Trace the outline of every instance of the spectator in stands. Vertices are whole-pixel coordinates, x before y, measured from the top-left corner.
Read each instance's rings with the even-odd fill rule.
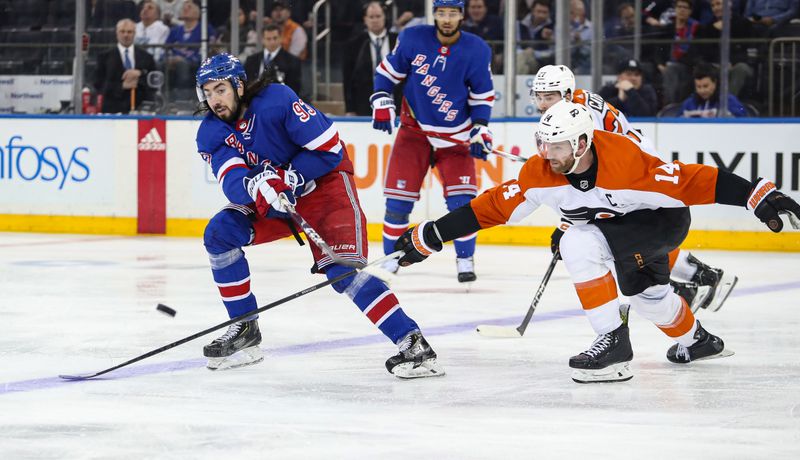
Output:
[[[617,71],[617,81],[606,85],[599,91],[599,95],[606,101],[622,111],[626,117],[651,117],[656,115],[658,108],[657,95],[652,85],[644,83],[644,77],[640,63],[636,60],[632,59],[621,62]]]
[[[571,68],[575,74],[586,74],[590,73],[591,57],[592,23],[586,17],[586,8],[583,0],[570,0],[570,24]]]
[[[239,26],[239,47],[240,51],[238,58],[243,62],[257,51],[257,32],[249,21],[248,16],[243,8],[239,8],[238,20]],[[219,32],[221,43],[231,43],[230,30],[227,26]]]
[[[174,27],[183,24],[183,20],[180,18],[183,10],[183,4],[185,0],[158,0],[162,16],[161,17],[162,21],[169,27]]]
[[[754,76],[754,69],[748,63],[748,48],[752,45],[740,43],[731,43],[730,48],[729,86],[730,92],[738,97],[745,86],[746,82]],[[718,40],[714,43],[699,45],[700,54],[705,62],[713,63],[720,62],[720,46],[719,41],[721,37],[723,9],[723,0],[711,0],[711,8],[716,20],[712,24],[700,28],[697,33],[697,38]],[[751,22],[741,16],[732,13],[730,19],[730,39],[751,39],[753,32]]]
[[[551,9],[549,0],[534,0],[527,15],[520,21],[523,39],[533,40],[537,42],[530,46],[523,44],[524,48],[517,56],[517,74],[535,74],[542,65],[554,64],[554,46],[552,42],[554,28],[554,24],[551,18]]]
[[[693,66],[697,58],[696,50],[687,42],[695,37],[700,26],[699,22],[691,18],[692,6],[692,0],[675,0],[675,16],[673,24],[663,29],[665,33],[670,33],[675,41],[670,49],[668,58],[657,65],[663,79],[663,87],[665,103],[672,103],[680,101],[691,92],[690,85]]]
[[[116,26],[117,46],[99,56],[94,85],[97,93],[103,95],[102,113],[121,113],[126,114],[131,111],[131,101],[134,100],[134,107],[138,107],[144,99],[152,99],[152,91],[146,84],[146,76],[148,72],[155,70],[155,63],[153,58],[146,50],[134,45],[135,23],[129,19],[121,19]]]
[[[747,0],[745,11],[745,17],[764,31],[772,30],[777,26],[797,17],[800,0]]]
[[[170,30],[159,18],[161,17],[160,7],[155,0],[143,0],[140,5],[140,15],[141,21],[136,24],[135,40],[135,44],[142,46],[153,56],[156,62],[160,62],[164,53],[163,47],[159,47],[145,46],[148,45],[163,45],[168,37]]]
[[[201,42],[200,9],[196,4],[190,1],[185,1],[182,6],[181,18],[185,23],[172,28],[166,41],[166,45],[195,45],[193,46],[174,46],[167,49],[166,60],[166,66],[172,88],[178,99],[190,98],[195,86],[195,72],[199,66],[201,57],[199,46]],[[216,38],[216,33],[212,26],[208,24],[207,35],[210,42],[214,42]]]
[[[247,58],[244,65],[246,74],[249,81],[255,81],[263,72],[268,71],[273,73],[276,81],[283,83],[290,87],[296,94],[301,95],[301,64],[300,59],[281,48],[280,28],[274,24],[264,26],[262,39],[263,49],[262,53],[253,54]]]
[[[495,15],[488,13],[487,0],[468,0],[465,5],[466,9],[465,19],[462,28],[462,30],[475,34],[487,41],[499,41],[503,40],[503,24],[502,19]]]
[[[683,102],[681,109],[677,116],[690,117],[711,118],[716,117],[719,110],[719,106],[720,96],[718,86],[719,74],[715,65],[702,63],[695,68],[693,76],[694,78],[695,92]],[[728,100],[728,116],[742,117],[747,116],[746,110],[742,103],[733,95],[729,93],[727,96]]]
[[[628,2],[624,2],[618,5],[616,21],[609,21],[609,26],[606,31],[606,38],[613,40],[616,39],[626,42],[609,44],[606,50],[610,61],[620,62],[634,57],[633,48],[633,40],[635,32],[635,10],[633,5]],[[644,37],[647,35],[643,27],[642,33]]]
[[[398,13],[397,19],[392,28],[392,32],[399,33],[403,28],[426,23],[425,22],[425,0],[396,0]]]
[[[397,34],[387,31],[385,11],[380,1],[370,1],[365,6],[363,19],[366,30],[350,39],[345,47],[343,66],[343,86],[345,102],[345,110],[347,115],[370,116],[372,112],[369,99],[373,91],[373,80],[375,71],[384,56],[390,53],[397,41]]]
[[[282,37],[282,48],[300,59],[305,60],[307,56],[307,47],[308,37],[303,27],[290,18],[291,11],[285,1],[277,0],[273,4],[270,13],[270,19],[265,23],[275,24],[280,28]]]

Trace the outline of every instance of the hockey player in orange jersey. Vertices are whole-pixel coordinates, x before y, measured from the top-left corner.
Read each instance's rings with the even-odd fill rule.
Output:
[[[535,77],[530,94],[532,101],[542,113],[558,101],[564,99],[581,104],[588,108],[594,121],[595,129],[623,134],[639,142],[645,152],[655,155],[655,147],[649,139],[631,125],[623,113],[596,94],[582,89],[577,89],[573,72],[565,65],[549,65],[541,68]],[[716,311],[720,309],[739,279],[736,276],[705,264],[686,251],[676,248],[670,255],[670,265],[673,289],[686,299],[692,311],[697,312],[700,308]],[[569,221],[563,221],[551,236],[551,248],[555,248],[565,228],[570,225]]]
[[[633,356],[626,319],[620,317],[617,288],[629,298],[632,310],[651,321],[676,343],[667,350],[667,360],[681,365],[692,361],[732,355],[720,338],[706,331],[694,317],[686,301],[669,287],[669,254],[685,239],[691,221],[688,206],[715,203],[747,207],[775,233],[784,228],[779,214],[786,213],[795,228],[800,228],[800,205],[777,190],[772,182],[759,178],[755,183],[711,166],[676,162],[666,163],[642,150],[639,144],[628,137],[595,129],[589,110],[583,105],[561,100],[545,112],[538,126],[536,136],[540,154],[526,162],[518,177],[486,191],[466,205],[433,222],[425,221],[403,234],[396,247],[405,251],[399,262],[402,267],[421,261],[442,248],[442,243],[479,230],[523,219],[541,205],[547,205],[574,224],[564,232],[559,248],[585,313],[597,336],[590,348],[569,359],[573,379],[580,383],[622,381],[633,377],[628,365]],[[606,264],[614,262],[616,280]]]

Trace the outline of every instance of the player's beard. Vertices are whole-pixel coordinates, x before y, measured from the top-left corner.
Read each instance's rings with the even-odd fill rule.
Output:
[[[242,103],[236,99],[233,103],[233,108],[225,105],[216,106],[213,110],[216,116],[225,122],[229,123],[233,122],[237,120],[239,116],[239,109]],[[218,109],[223,107],[227,109],[224,113],[222,116],[218,111]]]
[[[458,21],[458,23],[452,32],[446,32],[441,29],[438,23],[438,21],[433,21],[435,22],[435,26],[438,33],[447,38],[449,38],[453,36],[459,32],[463,21],[463,19]]]
[[[552,161],[548,160],[550,165],[551,170],[555,173],[561,174],[565,174],[570,171],[573,165],[576,160],[573,156],[569,156],[564,162],[559,162],[555,165]]]

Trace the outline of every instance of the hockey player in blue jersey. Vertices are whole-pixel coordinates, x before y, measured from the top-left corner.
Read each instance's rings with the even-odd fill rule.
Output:
[[[401,111],[401,123],[389,158],[384,187],[386,206],[383,230],[384,253],[392,253],[396,239],[406,231],[414,203],[420,199],[420,188],[429,168],[436,167],[443,184],[446,206],[451,211],[467,204],[477,193],[476,171],[473,157],[485,160],[492,149],[492,134],[487,127],[495,94],[490,71],[491,49],[479,36],[460,30],[464,9],[463,0],[433,0],[435,26],[422,25],[404,29],[394,49],[378,66],[374,80],[374,93],[371,97],[373,112],[373,128],[391,133],[395,116],[395,106],[391,94],[395,85],[405,81]],[[454,241],[459,282],[475,281],[476,277],[474,270],[475,233]],[[436,137],[426,136],[425,132],[471,142],[469,148]],[[385,263],[384,268],[393,273],[398,270],[397,260]]]
[[[252,84],[247,83],[244,70],[238,59],[228,54],[219,54],[204,61],[197,72],[197,94],[207,112],[198,130],[197,143],[199,153],[209,164],[230,204],[213,216],[205,229],[204,243],[210,259],[212,274],[230,318],[258,309],[256,299],[250,289],[250,271],[242,247],[278,240],[295,232],[279,196],[284,196],[340,257],[363,266],[367,260],[366,220],[360,206],[353,177],[353,168],[334,124],[324,115],[302,100],[287,86],[271,82],[269,72]],[[391,290],[380,280],[363,272],[332,284],[337,292],[347,294],[358,307],[401,351],[386,362],[387,370],[402,379],[443,375],[444,371],[436,360],[436,354],[423,337],[416,323],[405,314]],[[226,333],[203,348],[210,369],[222,369],[256,363],[264,358],[258,346],[262,339],[255,314],[247,320],[232,324]],[[315,264],[312,271],[334,278],[352,269],[333,262],[314,245],[310,245]]]

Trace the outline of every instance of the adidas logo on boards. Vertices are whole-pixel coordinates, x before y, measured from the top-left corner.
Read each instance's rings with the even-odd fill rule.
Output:
[[[144,151],[153,151],[158,150],[162,151],[166,150],[166,145],[155,127],[154,127],[142,138],[141,138],[138,144],[138,149]]]

